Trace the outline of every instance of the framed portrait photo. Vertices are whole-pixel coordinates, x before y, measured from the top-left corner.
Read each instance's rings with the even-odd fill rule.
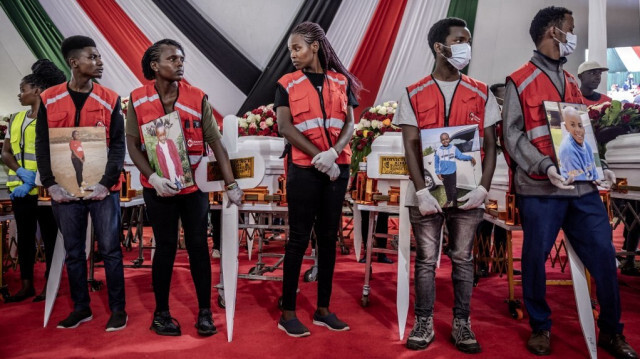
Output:
[[[420,134],[424,168],[425,183],[430,192],[437,200],[442,208],[458,207],[458,199],[477,187],[482,177],[481,148],[478,125],[467,125],[451,127],[421,130]]]
[[[106,127],[70,127],[68,128],[49,128],[49,133],[51,168],[56,181],[60,185],[72,195],[78,197],[83,197],[92,193],[96,185],[104,175],[107,162]]]
[[[155,120],[149,122],[141,126],[141,130],[144,140],[145,149],[152,169],[161,177],[167,178],[175,185],[178,190],[194,185],[194,179],[190,164],[185,140],[178,112],[174,111]]]
[[[544,106],[559,173],[566,178],[572,177],[576,181],[592,181],[604,178],[596,140],[586,105],[560,102],[545,101]]]

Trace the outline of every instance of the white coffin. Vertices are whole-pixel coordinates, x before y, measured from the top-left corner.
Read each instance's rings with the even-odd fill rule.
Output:
[[[605,157],[610,169],[615,173],[617,178],[626,178],[629,186],[640,186],[640,133],[621,135],[606,145],[607,149]]]
[[[242,189],[246,189],[264,186],[268,188],[270,194],[274,194],[279,188],[278,179],[284,172],[284,160],[279,158],[284,150],[284,139],[278,137],[256,136],[248,136],[238,137],[238,117],[231,115],[224,117],[222,142],[227,150],[230,159],[252,157],[254,158],[254,178],[237,179],[238,184]],[[206,182],[206,163],[215,161],[215,157],[212,153],[202,160],[196,171],[196,180],[200,189],[207,192],[224,190],[222,181]],[[273,203],[267,204],[255,204],[256,208],[269,208],[278,205]]]
[[[404,150],[401,132],[387,132],[374,140],[371,147],[372,151],[367,157],[367,176],[378,180],[377,185],[378,190],[382,195],[387,194],[391,186],[400,187],[400,181],[409,179],[409,175],[403,175],[381,174],[380,167],[380,156],[400,156],[404,157]],[[387,202],[381,202],[380,205],[385,206]]]

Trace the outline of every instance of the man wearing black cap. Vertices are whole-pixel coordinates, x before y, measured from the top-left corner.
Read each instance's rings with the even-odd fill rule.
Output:
[[[579,66],[578,71],[578,77],[581,82],[580,90],[582,94],[584,103],[589,106],[611,101],[612,99],[606,95],[595,91],[598,87],[600,85],[602,73],[608,71],[608,68],[601,66],[597,61],[586,61]]]
[[[67,270],[74,309],[69,316],[58,324],[57,328],[73,328],[92,319],[87,281],[85,238],[87,226],[87,218],[90,214],[104,264],[108,289],[109,305],[112,314],[106,326],[106,331],[115,331],[125,328],[128,319],[125,308],[124,278],[121,247],[119,241],[120,220],[119,197],[119,176],[123,166],[125,152],[124,133],[124,121],[120,104],[120,98],[115,92],[91,81],[102,77],[103,64],[95,43],[92,39],[84,36],[71,36],[62,42],[61,51],[71,70],[71,81],[49,88],[41,94],[42,104],[39,110],[36,128],[36,158],[42,184],[50,192],[53,212],[64,239]],[[82,199],[73,196],[57,183],[51,169],[49,138],[49,127],[105,127],[108,151],[104,174],[92,193]]]

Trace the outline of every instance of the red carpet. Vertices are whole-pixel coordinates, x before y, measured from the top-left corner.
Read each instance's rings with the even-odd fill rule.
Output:
[[[64,330],[55,328],[56,323],[65,318],[72,308],[66,276],[63,277],[60,294],[47,328],[42,328],[44,303],[0,303],[0,358],[201,358],[205,357],[232,358],[256,357],[265,358],[344,358],[348,357],[379,358],[455,358],[464,356],[449,342],[451,319],[452,294],[449,259],[444,257],[437,278],[437,297],[435,317],[436,340],[425,352],[414,352],[406,349],[398,339],[395,306],[395,265],[374,263],[371,303],[367,309],[360,306],[364,266],[355,262],[353,255],[338,255],[331,309],[351,326],[352,331],[341,333],[311,325],[311,316],[315,307],[316,284],[301,282],[298,300],[298,315],[313,333],[310,337],[299,339],[290,338],[275,327],[279,314],[277,300],[281,293],[281,283],[239,280],[234,339],[232,343],[227,343],[224,311],[216,306],[217,293],[213,289],[212,306],[219,333],[213,337],[200,338],[193,325],[197,311],[195,295],[187,264],[186,251],[180,249],[176,262],[170,301],[172,315],[180,321],[183,333],[182,337],[160,337],[149,330],[154,305],[150,269],[125,268],[127,305],[129,320],[127,328],[119,332],[105,333],[104,327],[109,317],[106,290],[91,293],[94,319],[76,329]],[[472,309],[473,328],[484,350],[474,358],[510,358],[535,357],[526,351],[525,343],[530,333],[527,318],[519,321],[511,318],[504,300],[507,296],[506,276],[501,278],[494,274],[480,282],[473,294]],[[588,355],[577,317],[572,287],[549,287],[546,293],[553,312],[552,358],[584,358]],[[620,276],[625,331],[628,341],[640,350],[640,279]],[[11,270],[4,275],[12,293],[19,289],[19,273]],[[253,264],[248,261],[245,249],[240,251],[240,271],[245,273]],[[36,265],[37,290],[42,289],[44,264]],[[557,267],[549,270],[552,278],[570,278],[569,272],[562,274]],[[213,277],[216,284],[219,275],[218,260],[213,260]],[[267,248],[281,254],[282,244],[273,242]],[[413,315],[410,307],[405,340],[413,323]],[[135,257],[134,252],[126,252],[125,264]],[[97,268],[97,279],[104,279],[103,268]],[[620,233],[616,233],[616,248],[620,247]],[[310,267],[311,261],[304,261],[303,272]],[[521,238],[518,234],[513,240],[518,248]],[[516,296],[521,299],[521,288],[516,286]],[[601,358],[609,357],[604,351],[598,350]]]

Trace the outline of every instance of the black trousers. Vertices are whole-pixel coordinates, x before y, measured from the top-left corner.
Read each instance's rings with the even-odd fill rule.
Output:
[[[315,229],[317,240],[318,268],[318,292],[317,307],[329,307],[336,256],[336,244],[345,193],[348,184],[349,172],[349,165],[340,165],[340,177],[336,180],[331,182],[328,176],[312,167],[307,168],[289,164],[287,178],[287,195],[290,235],[285,249],[283,284],[283,310],[296,310],[296,293],[303,257],[308,245],[312,229]]]
[[[143,192],[148,218],[151,223],[156,243],[156,248],[152,265],[152,280],[156,303],[156,312],[169,310],[169,293],[178,240],[178,219],[181,219],[189,260],[191,275],[195,285],[199,308],[204,309],[210,308],[211,296],[211,266],[209,256],[207,238],[207,218],[209,203],[207,194],[198,190],[192,193],[170,197],[159,197],[154,189],[144,188]]]
[[[77,184],[80,188],[82,186],[83,178],[83,162],[79,159],[76,157],[72,155],[71,160],[75,171]]]
[[[21,276],[22,280],[33,280],[34,276],[33,272],[36,252],[35,239],[38,222],[39,223],[45,251],[46,265],[45,278],[48,278],[50,268],[58,230],[52,211],[51,206],[38,206],[38,200],[37,195],[27,195],[22,198],[16,198],[12,200],[12,205],[17,226],[18,238],[18,252]]]
[[[456,172],[452,173],[453,174],[442,175],[443,179],[442,180],[446,193],[447,201],[452,201],[455,207],[457,204],[457,181]]]

